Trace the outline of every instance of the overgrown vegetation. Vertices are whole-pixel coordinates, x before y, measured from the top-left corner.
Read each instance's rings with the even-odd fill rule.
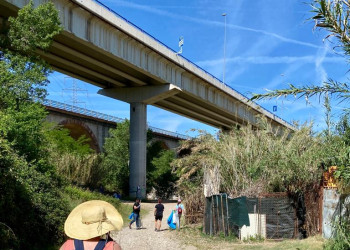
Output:
[[[89,190],[77,187],[74,185],[67,185],[64,189],[64,194],[65,198],[68,202],[66,203],[69,205],[69,209],[70,211],[76,206],[83,202],[90,200],[103,200],[112,204],[116,207],[121,214],[125,222],[127,218],[130,213],[130,209],[129,207],[121,206],[121,204],[120,200],[116,199],[111,196],[107,196],[102,194],[98,192],[92,192]]]
[[[327,31],[328,33],[325,39],[332,38],[333,49],[340,49],[343,54],[348,58],[350,54],[350,2],[347,0],[342,1],[336,0],[313,0],[311,3],[312,11],[314,15],[311,19],[315,21],[315,27]],[[341,101],[348,101],[350,96],[350,90],[348,82],[339,82],[330,78],[328,81],[311,85],[306,85],[298,87],[292,84],[286,89],[274,90],[264,94],[258,94],[254,95],[253,99],[258,99],[269,98],[292,95],[299,98],[304,97],[308,99],[313,96],[335,97]],[[332,135],[328,134],[331,140],[340,140],[347,148],[339,152],[335,152],[334,156],[337,160],[338,168],[336,172],[336,176],[339,180],[340,190],[343,193],[349,194],[350,186],[349,141],[348,116],[346,113],[341,119],[336,128],[336,134]],[[326,244],[328,249],[350,249],[350,244],[348,240],[349,230],[348,226],[350,219],[348,215],[340,217],[342,222],[338,228],[334,231],[335,239]]]
[[[321,136],[310,136],[311,127],[304,127],[290,134],[290,131],[285,131],[281,134],[273,134],[269,125],[265,123],[265,127],[255,131],[249,127],[243,127],[238,130],[233,129],[229,132],[221,134],[218,140],[209,134],[204,134],[192,141],[185,141],[182,148],[191,148],[191,155],[175,160],[175,165],[178,173],[182,176],[178,185],[184,192],[203,185],[209,185],[214,189],[228,193],[232,198],[242,195],[252,196],[264,192],[290,192],[294,193],[303,191],[312,183],[319,181],[323,171],[321,164],[330,161],[329,156],[336,151],[346,150],[339,145],[335,146],[327,145]],[[204,183],[204,172],[214,173],[217,179],[214,183]],[[213,181],[214,177],[209,179]]]
[[[47,76],[51,71],[47,63],[34,53],[38,50],[45,50],[49,47],[53,37],[61,31],[57,10],[51,2],[43,4],[35,8],[32,2],[18,11],[18,16],[4,21],[0,33],[0,227],[1,249],[47,249],[62,242],[64,238],[63,224],[68,214],[75,205],[90,199],[102,199],[114,204],[122,213],[126,215],[118,200],[66,185],[70,183],[92,187],[96,180],[101,180],[99,168],[100,157],[92,152],[87,143],[87,139],[83,137],[77,140],[71,138],[68,130],[44,122],[47,113],[45,109],[40,103],[46,96],[45,87],[48,83]]]
[[[32,1],[19,12],[17,18],[10,18],[6,21],[0,36],[0,165],[1,177],[0,186],[0,220],[1,224],[0,231],[2,242],[1,247],[7,249],[33,249],[45,246],[50,238],[54,242],[60,240],[63,234],[62,227],[67,211],[66,203],[62,202],[61,189],[62,184],[55,171],[54,167],[49,162],[49,155],[45,145],[46,139],[43,132],[42,120],[47,116],[44,108],[36,102],[45,97],[45,91],[43,87],[48,83],[46,77],[50,70],[45,63],[33,53],[38,49],[44,50],[49,47],[52,37],[61,31],[57,11],[52,3],[43,4],[34,10]]]
[[[130,122],[126,119],[123,123],[119,123],[116,129],[110,129],[110,138],[107,138],[104,146],[105,151],[102,155],[102,163],[104,176],[101,183],[105,186],[108,191],[114,192],[116,191],[124,196],[128,196],[129,186],[129,132]],[[155,188],[157,196],[165,198],[169,197],[172,193],[175,187],[176,175],[173,174],[170,162],[174,159],[175,155],[173,151],[164,149],[159,141],[153,141],[152,135],[151,131],[148,131],[147,138],[148,141],[147,146],[147,192],[151,192]]]
[[[336,159],[329,157],[346,151],[345,145],[336,141],[326,140],[320,135],[311,136],[311,128],[305,126],[292,133],[287,130],[274,133],[268,123],[262,121],[260,129],[255,130],[248,126],[237,129],[233,129],[229,132],[220,134],[218,139],[208,134],[203,134],[199,137],[183,143],[182,149],[191,149],[191,153],[174,161],[174,166],[180,178],[178,184],[179,190],[184,198],[185,202],[190,201],[186,206],[187,210],[194,212],[202,211],[204,192],[208,196],[221,192],[225,192],[232,197],[244,196],[256,197],[263,193],[272,192],[287,192],[292,195],[303,193],[316,183],[320,182],[324,165],[333,163]],[[201,198],[194,199],[194,195]]]
[[[178,177],[172,171],[171,163],[175,158],[175,151],[164,149],[161,141],[155,141],[151,140],[147,149],[147,192],[155,191],[155,196],[163,198],[169,198],[173,193],[175,189],[175,183]]]
[[[115,205],[125,215],[118,200],[79,188],[70,184],[93,188],[104,185],[107,191],[128,194],[129,169],[129,121],[119,124],[117,128],[110,131],[111,137],[106,140],[104,155],[93,154],[86,143],[87,139],[83,137],[76,141],[71,138],[68,131],[62,128],[55,128],[43,122],[47,112],[38,102],[47,96],[44,87],[48,82],[46,77],[50,72],[49,66],[35,54],[36,49],[44,50],[48,48],[53,37],[61,31],[57,12],[51,2],[34,9],[31,1],[29,5],[20,10],[17,18],[8,18],[0,34],[0,228],[1,247],[11,249],[26,249],[45,248],[49,244],[59,243],[63,237],[63,223],[68,213],[75,205],[90,199],[103,199]],[[349,117],[345,115],[336,127],[336,133],[313,135],[310,127],[305,126],[294,132],[286,131],[273,132],[267,123],[262,120],[261,127],[257,130],[248,126],[222,133],[217,138],[203,132],[198,138],[184,142],[180,150],[181,157],[173,162],[174,152],[164,149],[162,145],[149,138],[147,161],[147,185],[150,192],[153,187],[157,195],[166,198],[174,191],[174,184],[178,179],[177,186],[186,203],[186,213],[194,215],[203,211],[203,193],[211,194],[225,191],[232,197],[243,195],[254,196],[266,192],[288,192],[292,194],[303,193],[319,181],[325,168],[333,164],[338,166],[337,176],[343,193],[349,192],[350,182],[350,138]],[[350,4],[346,1],[335,1],[315,0],[312,5],[315,12],[316,26],[330,31],[332,36],[338,37],[346,55],[349,55],[350,47],[348,32],[349,28],[348,24]],[[322,86],[307,86],[299,89],[292,85],[289,90],[280,90],[264,95],[256,95],[257,99],[267,97],[291,95],[310,96],[325,93],[338,95],[342,99],[348,99],[349,85],[331,80]],[[349,229],[347,221],[342,221],[333,240],[327,243],[328,249],[349,248]],[[190,217],[192,223],[198,222],[195,216]]]
[[[102,162],[103,172],[105,173],[105,177],[102,182],[106,189],[112,191],[116,191],[124,196],[128,195],[129,185],[129,126],[129,122],[127,119],[124,123],[119,123],[116,129],[110,129],[110,137],[106,139],[104,146],[104,152],[102,156]]]

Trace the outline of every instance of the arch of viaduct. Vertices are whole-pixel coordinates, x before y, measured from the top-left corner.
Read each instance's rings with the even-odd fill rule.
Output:
[[[233,126],[244,125],[257,126],[259,114],[266,117],[275,130],[281,127],[294,130],[293,126],[261,107],[208,73],[143,31],[96,0],[52,0],[58,10],[62,25],[64,30],[54,38],[54,41],[48,52],[37,51],[55,70],[95,85],[102,89],[97,93],[130,103],[130,196],[135,196],[137,187],[141,186],[141,196],[145,198],[146,182],[146,155],[147,105],[153,105],[221,129],[229,129]],[[0,26],[2,20],[15,15],[19,8],[27,4],[29,0],[0,0]],[[35,6],[47,0],[33,0]]]
[[[49,112],[49,114],[46,119],[47,121],[56,123],[63,126],[65,128],[69,129],[71,136],[76,139],[83,135],[90,139],[89,146],[97,152],[102,152],[106,137],[109,137],[109,129],[116,128],[118,122],[124,121],[122,119],[106,115],[70,105],[54,101],[45,101],[44,104]],[[187,139],[187,136],[151,127],[151,129],[153,136],[152,141],[161,141],[164,149],[176,149],[179,145],[179,141],[182,140]]]

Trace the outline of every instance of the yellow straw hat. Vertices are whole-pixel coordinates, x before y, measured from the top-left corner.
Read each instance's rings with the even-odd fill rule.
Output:
[[[67,236],[74,239],[82,240],[86,240],[100,236],[105,234],[110,231],[115,230],[120,230],[123,225],[123,220],[121,216],[115,207],[109,203],[104,201],[98,200],[92,200],[83,203],[74,208],[69,215],[65,221],[64,230]]]

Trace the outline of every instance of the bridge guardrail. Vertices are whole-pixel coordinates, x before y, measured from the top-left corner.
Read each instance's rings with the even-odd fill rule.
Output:
[[[79,107],[72,105],[52,100],[46,99],[43,101],[43,105],[49,106],[51,107],[60,109],[76,113],[108,121],[118,123],[125,121],[125,119],[109,115]],[[156,133],[162,134],[173,137],[186,140],[191,138],[192,137],[188,136],[174,132],[169,131],[151,126],[148,126],[149,129]]]

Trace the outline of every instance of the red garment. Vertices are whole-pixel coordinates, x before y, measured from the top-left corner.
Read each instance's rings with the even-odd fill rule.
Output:
[[[75,250],[74,241],[75,240],[70,239],[66,241],[61,248],[61,249],[66,250]],[[109,241],[104,248],[104,250],[113,250],[114,244],[114,242],[113,241]]]

